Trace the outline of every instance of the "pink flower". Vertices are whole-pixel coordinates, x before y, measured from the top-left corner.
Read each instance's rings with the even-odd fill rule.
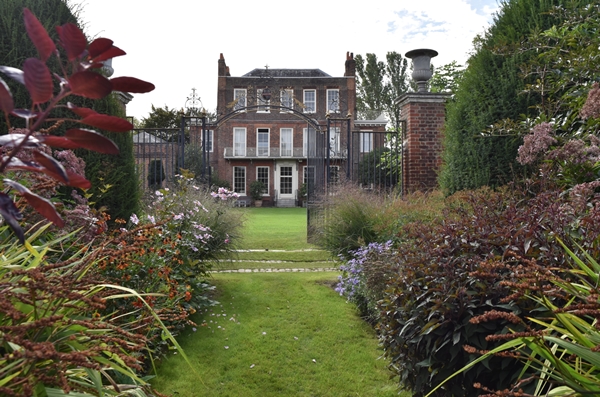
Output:
[[[130,216],[130,220],[134,225],[138,225],[139,221],[139,219],[136,214],[133,214]]]
[[[551,135],[553,131],[551,123],[544,122],[534,126],[531,130],[531,133],[525,136],[523,140],[523,145],[518,150],[517,161],[523,165],[532,163],[537,160],[539,154],[544,152],[553,144],[557,142]]]

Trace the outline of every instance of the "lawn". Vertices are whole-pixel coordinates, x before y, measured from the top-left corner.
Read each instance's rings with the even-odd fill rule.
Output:
[[[307,217],[305,208],[244,208],[238,210],[244,212],[246,220],[242,232],[243,237],[239,248],[243,249],[264,250],[298,250],[315,249],[319,247],[307,243],[307,234],[306,221]]]
[[[330,287],[338,274],[329,272],[316,273],[286,273],[216,274],[213,281],[217,288],[219,304],[211,310],[196,317],[198,327],[186,331],[180,341],[192,364],[194,371],[185,362],[180,355],[173,354],[159,366],[158,375],[152,382],[159,391],[179,397],[194,396],[266,397],[275,396],[317,396],[326,397],[363,396],[386,397],[397,396],[397,382],[390,379],[385,362],[377,358],[381,354],[373,330],[357,316],[356,310]]]

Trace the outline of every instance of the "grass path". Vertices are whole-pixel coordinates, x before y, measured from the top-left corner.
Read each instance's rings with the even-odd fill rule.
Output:
[[[194,318],[198,325],[185,331],[179,340],[192,364],[193,371],[178,354],[173,354],[160,365],[157,376],[152,382],[159,391],[178,397],[206,396],[227,397],[277,396],[320,397],[388,397],[397,396],[397,383],[390,379],[385,362],[377,359],[381,353],[373,330],[358,317],[356,310],[335,292],[332,287],[338,272],[308,272],[214,273],[213,279],[219,304],[206,312],[197,314]],[[234,261],[222,264],[222,270],[245,268],[251,265],[257,268],[321,267],[327,262],[329,267],[336,264],[327,254],[306,243],[305,232],[305,212],[301,209],[250,209],[244,231],[245,237],[238,258]],[[288,252],[276,236],[283,236],[291,248]],[[278,222],[284,222],[289,228],[280,228]]]

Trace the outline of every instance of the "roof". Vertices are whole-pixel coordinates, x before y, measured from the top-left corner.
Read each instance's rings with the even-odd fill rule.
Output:
[[[319,69],[261,69],[257,68],[241,77],[258,77],[267,78],[271,77],[288,78],[324,77],[332,77]]]
[[[382,113],[374,120],[367,120],[359,119],[355,120],[354,124],[357,126],[371,126],[386,125],[388,121],[386,118],[384,113]]]
[[[144,131],[133,136],[133,142],[136,143],[165,143],[168,142],[164,140],[155,136]]]

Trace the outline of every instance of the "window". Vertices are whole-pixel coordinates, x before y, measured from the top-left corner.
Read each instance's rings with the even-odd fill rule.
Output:
[[[281,108],[281,112],[290,112],[290,110],[288,110],[294,108],[293,97],[293,90],[291,89],[284,89],[280,91],[281,102],[281,106],[286,108],[290,109],[282,109]]]
[[[308,90],[304,90],[304,99],[303,97],[304,105],[304,112],[307,113],[315,113],[316,111],[316,90],[312,89]]]
[[[327,92],[327,111],[333,113],[339,113],[340,111],[339,100],[339,89],[328,89]]]
[[[265,100],[262,95],[264,89],[257,89],[257,105],[259,105],[257,112],[261,112],[266,113],[270,112],[269,106],[270,100]]]
[[[329,169],[329,182],[332,184],[338,184],[340,181],[339,166],[330,166]]]
[[[234,137],[233,141],[234,147],[234,156],[246,156],[246,128],[234,128]]]
[[[303,129],[303,157],[316,157],[316,140],[317,138],[315,129],[311,127]]]
[[[263,195],[268,195],[269,193],[269,167],[261,166],[256,168],[257,176],[257,180],[261,181],[264,185],[265,186],[265,190],[263,191]]]
[[[281,128],[280,133],[280,148],[282,157],[291,157],[293,154],[293,146],[292,148],[293,140],[293,128]]]
[[[304,166],[303,171],[303,183],[307,185],[308,186],[314,186],[315,180],[315,167],[313,166]]]
[[[244,109],[247,105],[246,99],[247,97],[247,90],[245,89],[234,89],[234,102],[235,100],[234,110]]]
[[[341,154],[340,147],[340,136],[341,136],[339,127],[331,127],[330,130],[330,146],[329,144],[330,151],[330,155],[334,156],[339,155]]]
[[[209,130],[206,132],[206,136],[202,139],[205,139],[206,140],[205,144],[208,152],[213,152],[213,142],[214,132],[213,130]]]
[[[239,167],[235,166],[237,167],[233,167],[233,180],[234,192],[242,195],[246,195],[246,167]]]
[[[261,128],[257,129],[257,156],[269,156],[269,129],[264,128]]]
[[[289,166],[281,166],[280,169],[280,193],[283,195],[289,195],[293,193],[293,167]]]
[[[362,153],[371,152],[373,149],[373,133],[369,132],[362,132],[364,133],[360,133],[360,152]]]

